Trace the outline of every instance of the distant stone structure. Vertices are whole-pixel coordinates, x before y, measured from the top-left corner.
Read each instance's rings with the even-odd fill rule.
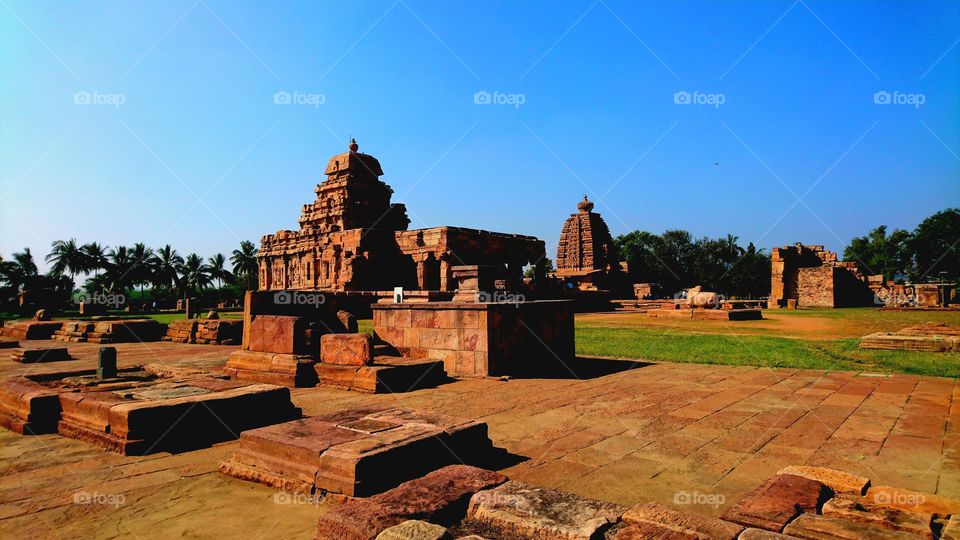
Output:
[[[805,245],[798,243],[793,246],[773,248],[771,258],[771,290],[768,307],[772,308],[795,307],[814,307],[825,308],[867,306],[874,304],[874,295],[867,283],[867,279],[854,262],[839,262],[836,253],[824,249],[823,245]]]
[[[570,215],[563,225],[557,250],[556,273],[557,278],[570,280],[582,289],[610,289],[616,280],[614,276],[620,276],[621,272],[618,254],[607,225],[600,215],[593,212],[594,205],[585,194],[583,200],[577,204],[578,212]]]
[[[534,237],[455,227],[439,227],[406,231],[409,222],[404,204],[390,203],[393,190],[379,178],[383,173],[379,161],[372,156],[358,152],[358,145],[354,139],[346,153],[333,156],[325,169],[327,179],[316,187],[316,201],[303,206],[299,231],[286,230],[262,237],[259,255],[259,290],[386,291],[399,286],[409,290],[451,291],[455,289],[451,266],[469,264],[490,264],[495,266],[496,278],[506,283],[521,283],[523,266],[534,263],[539,279],[545,275],[544,242]]]

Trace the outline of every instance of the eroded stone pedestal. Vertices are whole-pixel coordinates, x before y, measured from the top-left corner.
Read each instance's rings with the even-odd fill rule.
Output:
[[[493,449],[485,423],[407,409],[358,409],[326,416],[303,419],[243,432],[240,438],[240,446],[233,456],[221,463],[220,472],[242,479],[260,482],[285,491],[312,493],[331,493],[352,496],[370,496],[449,464],[468,462],[486,457]]]
[[[62,347],[54,348],[23,348],[14,350],[11,355],[11,359],[16,362],[23,363],[57,362],[71,359],[67,349]]]

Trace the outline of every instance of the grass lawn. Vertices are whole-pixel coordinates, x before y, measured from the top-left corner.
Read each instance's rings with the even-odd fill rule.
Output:
[[[960,353],[931,353],[907,351],[876,351],[859,349],[859,337],[873,332],[894,330],[920,322],[933,321],[960,324],[960,313],[930,312],[882,312],[872,308],[828,310],[764,310],[765,321],[718,322],[675,319],[652,319],[640,313],[590,314],[576,316],[576,349],[578,354],[675,362],[860,371],[893,372],[952,377],[960,377]]]

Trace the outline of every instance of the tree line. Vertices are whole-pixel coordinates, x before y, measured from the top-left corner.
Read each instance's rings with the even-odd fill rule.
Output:
[[[146,298],[145,289],[149,289],[150,298],[161,302],[191,296],[201,296],[215,290],[219,299],[222,295],[225,285],[235,293],[257,287],[257,249],[253,242],[243,240],[238,249],[233,250],[229,260],[222,254],[218,253],[206,259],[195,253],[182,256],[169,244],[154,250],[141,243],[110,248],[97,242],[81,244],[72,239],[54,241],[44,260],[51,265],[48,273],[40,274],[33,255],[28,247],[13,255],[10,261],[0,259],[0,292],[5,302],[10,302],[22,291],[49,289],[65,290],[72,294],[78,276],[87,275],[83,288],[87,292],[110,293],[127,293],[138,289],[141,300]]]
[[[756,297],[769,295],[771,264],[769,254],[749,243],[746,247],[740,246],[738,237],[731,235],[717,239],[706,238],[694,239],[690,232],[682,230],[669,230],[659,235],[644,231],[635,231],[616,237],[614,241],[622,259],[628,262],[632,281],[660,284],[665,294],[672,294],[682,289],[702,284],[706,289],[740,297]],[[948,208],[924,219],[912,233],[898,228],[888,234],[886,226],[881,225],[864,236],[853,238],[843,253],[843,260],[856,262],[864,274],[883,274],[890,280],[920,282],[940,279],[957,280],[960,275],[960,209]]]

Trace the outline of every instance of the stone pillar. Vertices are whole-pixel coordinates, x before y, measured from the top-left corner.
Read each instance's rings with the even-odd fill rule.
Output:
[[[451,274],[451,265],[445,256],[440,261],[440,277],[439,290],[444,291],[451,290],[451,286],[453,282]]]
[[[492,267],[484,265],[471,265],[469,266],[457,266],[453,267],[453,276],[458,282],[457,292],[452,299],[453,302],[478,302],[478,297],[479,293],[483,292],[489,295],[494,294],[493,285]]]
[[[426,265],[426,257],[421,255],[416,257],[417,281],[417,286],[419,290],[426,290],[427,286]]]
[[[106,379],[112,379],[117,377],[117,352],[115,348],[111,347],[101,347],[99,350],[98,366],[97,371],[97,378],[101,380]]]

